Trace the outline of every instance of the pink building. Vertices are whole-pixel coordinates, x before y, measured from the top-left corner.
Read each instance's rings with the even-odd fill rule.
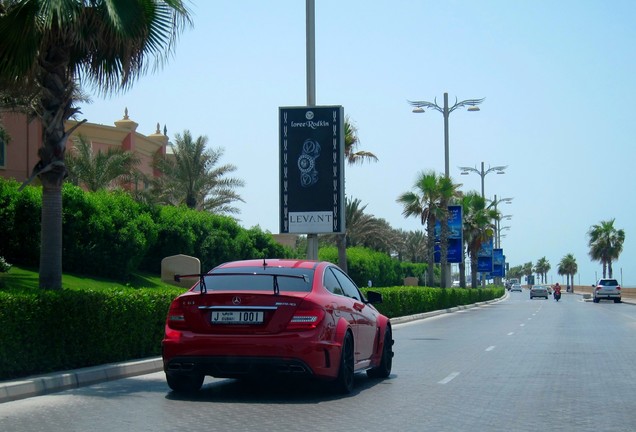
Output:
[[[138,124],[129,118],[127,108],[122,119],[114,122],[114,126],[103,125],[85,122],[75,130],[69,139],[68,147],[81,135],[90,142],[94,153],[115,147],[136,153],[141,162],[138,168],[141,172],[151,177],[158,175],[152,168],[152,162],[155,154],[166,155],[168,137],[160,132],[159,123],[154,134],[146,135],[136,132]],[[10,138],[7,143],[0,138],[0,177],[11,178],[21,182],[29,178],[32,170],[39,159],[37,153],[42,143],[42,125],[39,119],[29,119],[24,113],[6,112],[0,112],[0,122]],[[67,121],[67,129],[75,125],[77,121]],[[141,189],[145,185],[136,185]]]

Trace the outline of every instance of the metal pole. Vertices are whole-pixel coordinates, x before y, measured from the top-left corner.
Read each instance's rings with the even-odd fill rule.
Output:
[[[448,93],[444,93],[444,105],[443,109],[444,123],[444,132],[445,154],[445,177],[450,177],[449,170],[449,116],[448,97]]]
[[[307,106],[312,107],[316,105],[315,70],[315,0],[306,0],[306,61],[307,93]],[[317,234],[307,234],[307,259],[312,260],[318,260],[318,255],[319,244]]]
[[[315,0],[306,0],[306,59],[307,91],[307,106],[316,106],[315,72]]]
[[[481,178],[481,190],[482,198],[486,199],[485,198],[485,189],[484,185],[485,181],[485,176],[486,174],[484,170],[484,163],[482,160],[481,165],[481,174],[480,172]]]

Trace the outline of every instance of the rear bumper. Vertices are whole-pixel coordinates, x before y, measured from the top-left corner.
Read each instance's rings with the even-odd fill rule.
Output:
[[[235,378],[253,376],[288,374],[306,375],[329,379],[337,377],[341,346],[334,342],[316,341],[309,331],[306,337],[300,337],[296,334],[288,337],[270,336],[240,338],[232,337],[209,337],[201,336],[166,339],[162,342],[162,354],[165,373],[174,375],[197,373],[222,378]]]
[[[595,292],[593,296],[598,299],[621,299],[621,293],[611,293]]]

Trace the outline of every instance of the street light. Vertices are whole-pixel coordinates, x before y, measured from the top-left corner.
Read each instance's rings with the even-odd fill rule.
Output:
[[[496,235],[495,238],[495,248],[500,248],[500,239],[499,235],[500,227],[500,221],[505,219],[510,220],[513,215],[504,215],[495,220]],[[501,203],[505,203],[510,204],[514,198],[503,198],[497,199],[497,195],[494,196],[493,204],[496,212],[498,211],[497,206]]]
[[[436,110],[443,114],[444,120],[444,138],[445,160],[445,177],[450,177],[449,168],[449,134],[448,119],[451,112],[460,107],[468,107],[467,110],[472,112],[476,111],[480,111],[478,105],[482,103],[485,98],[477,99],[470,99],[462,101],[457,101],[453,106],[449,107],[448,104],[448,93],[444,93],[444,104],[441,108],[437,103],[435,97],[434,102],[420,101],[407,101],[414,107],[413,112],[416,113],[425,113],[424,107]]]
[[[481,192],[482,198],[485,198],[484,181],[486,175],[492,172],[496,172],[496,174],[505,174],[505,170],[508,166],[498,166],[490,167],[486,170],[484,166],[484,162],[481,162],[481,170],[471,167],[457,167],[463,171],[459,174],[463,175],[467,175],[471,172],[477,173],[481,178]]]

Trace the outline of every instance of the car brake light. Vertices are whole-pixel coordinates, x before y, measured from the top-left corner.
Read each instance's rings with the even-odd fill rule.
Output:
[[[325,313],[323,309],[315,308],[316,309],[304,310],[297,310],[292,317],[288,325],[287,326],[287,330],[309,330],[314,329],[320,324],[324,317]]]
[[[183,310],[180,307],[178,301],[174,301],[169,310],[166,323],[169,328],[176,330],[184,330],[188,328]]]

